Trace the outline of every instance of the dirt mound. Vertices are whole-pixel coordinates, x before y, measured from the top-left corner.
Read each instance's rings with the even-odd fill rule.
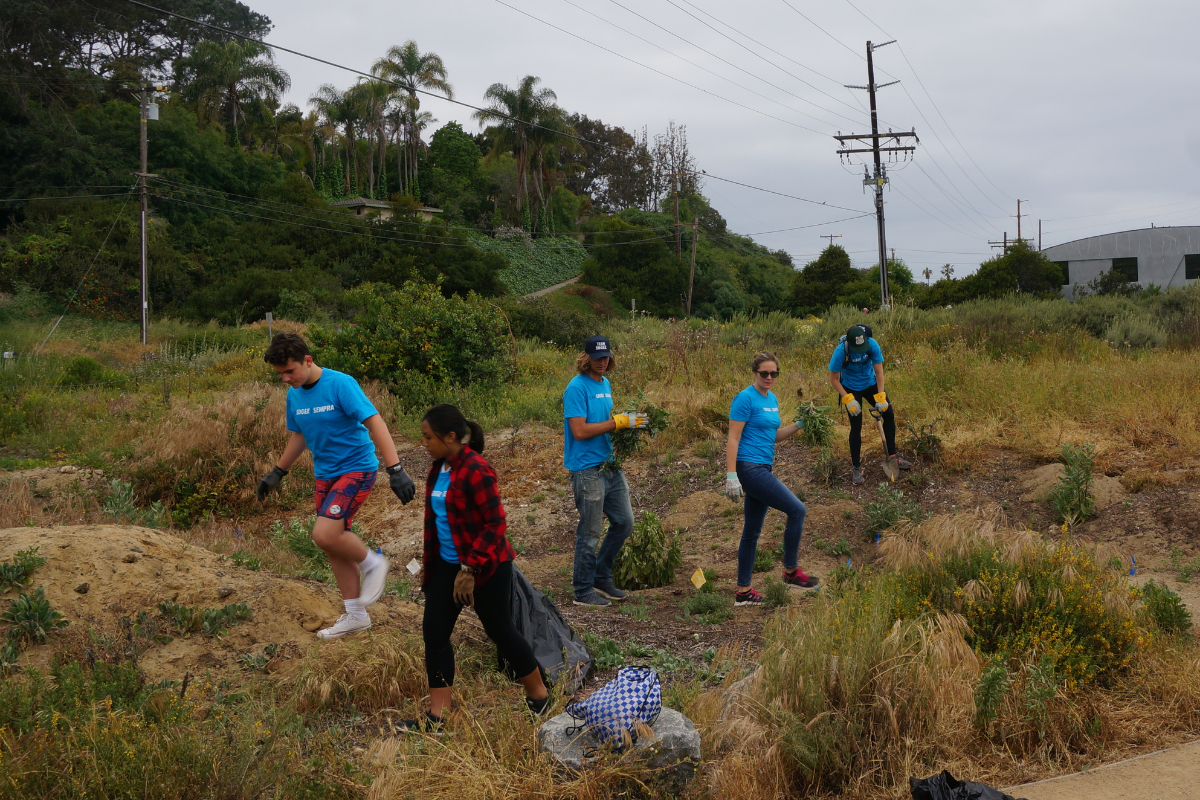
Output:
[[[202,609],[240,603],[251,606],[253,617],[217,638],[195,634],[152,646],[141,658],[141,665],[150,678],[180,678],[186,673],[223,672],[239,668],[238,657],[249,652],[260,653],[267,644],[279,645],[283,651],[297,654],[318,642],[313,632],[336,619],[341,612],[340,598],[335,588],[312,581],[237,567],[216,553],[188,544],[172,534],[146,528],[111,525],[86,525],[52,528],[17,528],[0,530],[0,560],[10,560],[16,552],[36,547],[46,563],[33,574],[29,589],[43,586],[51,606],[63,612],[72,625],[66,630],[76,634],[89,628],[112,634],[118,630],[121,617],[135,618],[140,610],[157,616],[157,606],[163,599]],[[417,605],[388,597],[371,609],[375,627],[412,626],[419,624]],[[35,666],[49,658],[49,646],[31,649],[27,657]],[[0,597],[0,604],[7,605],[16,595],[15,589]]]
[[[1023,474],[1020,479],[1021,488],[1023,492],[1021,499],[1027,502],[1040,502],[1045,500],[1056,486],[1064,473],[1064,465],[1056,463],[1044,465]],[[1129,493],[1122,484],[1120,479],[1097,474],[1093,479],[1092,493],[1095,499],[1095,508],[1101,509],[1123,501],[1129,497]]]

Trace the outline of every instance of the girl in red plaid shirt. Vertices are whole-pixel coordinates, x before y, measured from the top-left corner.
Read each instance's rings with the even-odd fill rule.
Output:
[[[511,614],[513,549],[506,537],[506,518],[493,469],[480,454],[484,448],[484,435],[478,423],[466,420],[456,407],[444,403],[429,410],[422,421],[423,445],[434,461],[426,483],[422,587],[426,597],[422,625],[432,709],[421,720],[404,720],[397,725],[401,731],[421,731],[439,734],[446,711],[450,708],[455,664],[450,637],[462,607],[472,605],[485,630],[517,674],[526,691],[526,704],[535,715],[542,715],[550,706],[549,695],[530,644],[517,633]]]

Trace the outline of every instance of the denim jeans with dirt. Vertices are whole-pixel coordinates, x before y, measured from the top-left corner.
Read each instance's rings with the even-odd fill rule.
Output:
[[[633,517],[628,488],[624,475],[620,470],[602,470],[597,466],[588,469],[570,472],[570,480],[579,517],[574,558],[573,586],[576,598],[583,599],[589,596],[597,583],[603,584],[611,581],[614,562],[621,547],[632,531]],[[603,527],[603,518],[607,515],[609,522],[608,533],[600,544]]]

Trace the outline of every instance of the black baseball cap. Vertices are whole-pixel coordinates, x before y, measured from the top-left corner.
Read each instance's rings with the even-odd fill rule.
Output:
[[[859,354],[868,352],[869,348],[868,340],[869,338],[865,327],[858,325],[853,325],[848,330],[846,336],[846,345],[850,353]]]
[[[601,335],[596,335],[587,339],[584,346],[584,352],[593,360],[610,357],[612,356],[611,347],[607,338]]]

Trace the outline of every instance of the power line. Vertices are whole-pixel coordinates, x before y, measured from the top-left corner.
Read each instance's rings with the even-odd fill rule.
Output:
[[[688,87],[742,108],[792,126],[820,135],[828,135],[823,132],[789,121],[723,96],[657,69],[596,43],[568,30],[540,18],[530,13],[511,5],[503,0],[494,0],[499,4],[540,23],[603,51]]]
[[[614,0],[610,0],[613,4],[653,26],[719,61],[776,89],[824,111],[828,110],[765,79],[727,60],[713,52],[685,38],[671,30],[662,26],[634,10]],[[739,88],[752,93],[791,111],[801,114],[824,124],[828,123],[809,114],[790,107],[768,96],[743,86],[726,77],[714,72],[632,32],[625,29],[597,14],[569,0],[563,0],[568,4],[664,52],[708,73],[731,83]]]
[[[152,6],[139,0],[125,0],[130,3],[154,12],[182,20],[247,41],[251,41],[270,48],[342,70],[359,76],[381,81],[400,88],[397,82],[315,56],[249,36],[235,31]],[[485,111],[494,116],[532,128],[543,130],[581,142],[628,155],[633,152],[608,144],[520,120],[468,103],[421,89],[414,89],[417,93],[477,111]],[[737,184],[747,188],[818,205],[829,205],[822,202],[799,197],[727,179],[702,171],[705,177]],[[820,132],[776,118],[790,125],[824,135]],[[753,109],[748,109],[767,116],[771,116]],[[843,208],[830,205],[831,208]],[[857,209],[842,209],[850,211]]]
[[[61,322],[70,306],[77,297],[113,231],[122,217],[129,200],[133,195],[135,185],[129,187],[125,194],[126,200],[122,205],[104,237],[97,251],[89,265],[75,291],[67,301],[61,314],[37,349],[36,354],[40,353]]]
[[[1109,212],[1060,218],[1042,218],[1043,222],[1065,221],[1079,219],[1128,214],[1182,205],[1192,204],[1200,202],[1199,198],[1161,205]]]
[[[786,0],[781,0],[785,5],[834,41],[862,60],[863,56],[859,52],[826,30]]]
[[[81,195],[58,195],[20,198],[0,198],[0,202],[11,203],[50,200],[67,200],[123,196],[127,193],[120,193],[93,194]]]
[[[723,33],[691,12],[679,6],[672,0],[664,0],[668,3],[756,57],[794,79],[813,89],[823,95],[854,110],[853,106],[821,89],[766,58],[752,49]],[[726,27],[758,45],[822,77],[835,83],[839,82],[783,55],[706,12],[705,12],[685,0],[682,1]],[[821,109],[852,122],[857,121],[838,112],[827,109]]]

